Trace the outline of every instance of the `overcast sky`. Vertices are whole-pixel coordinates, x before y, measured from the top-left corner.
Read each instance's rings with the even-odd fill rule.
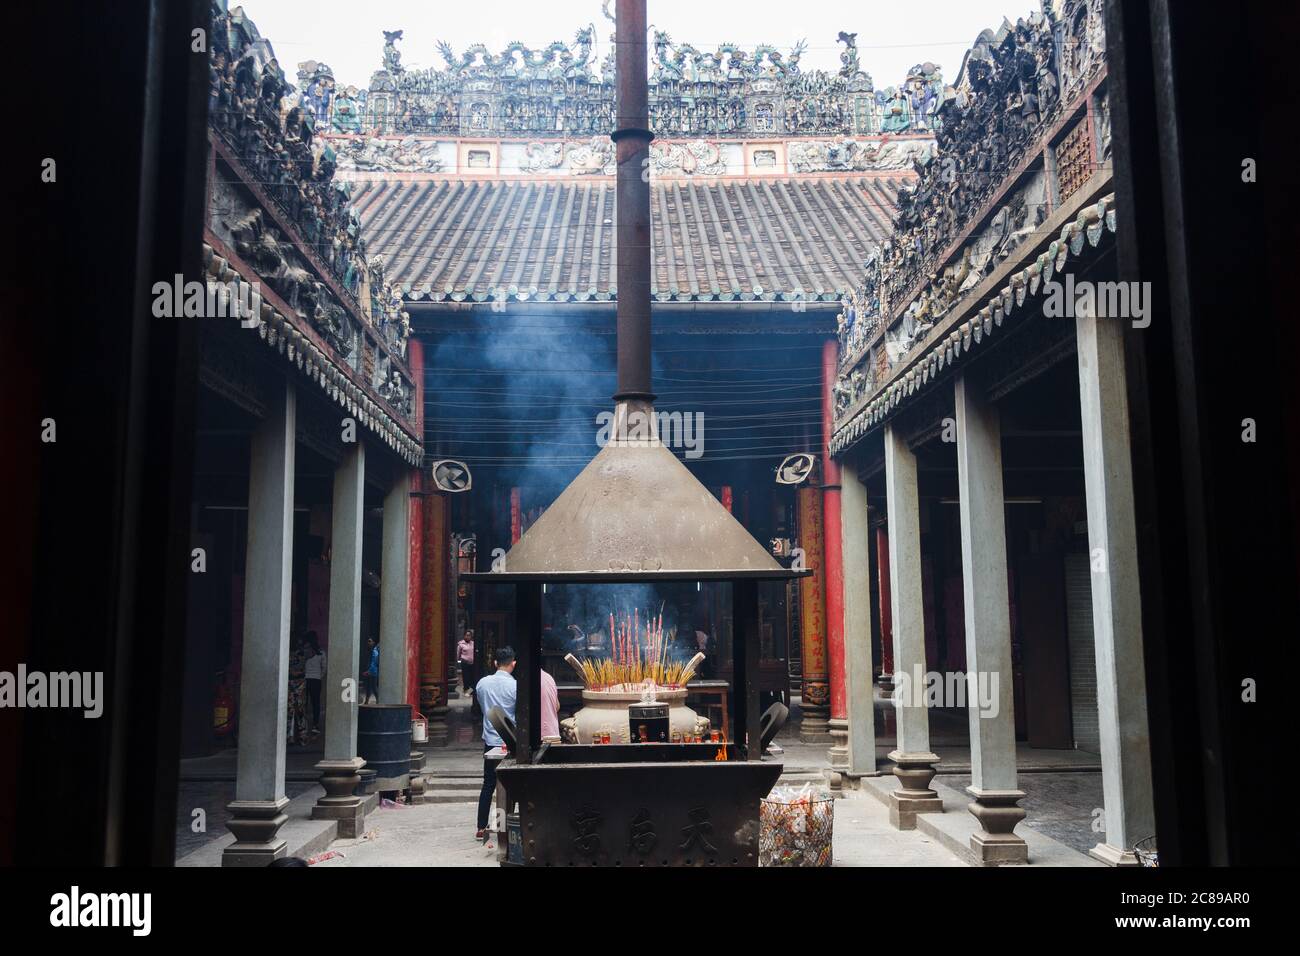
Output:
[[[856,32],[860,62],[879,89],[900,83],[912,65],[930,60],[941,65],[945,80],[952,81],[963,55],[981,29],[997,26],[1004,15],[1012,22],[1038,8],[1037,0],[758,0],[648,0],[648,19],[675,40],[708,50],[730,41],[750,50],[760,42],[775,45],[785,54],[801,38],[808,42],[800,65],[805,69],[838,70],[840,46],[836,40],[839,31]],[[595,63],[604,58],[612,25],[603,17],[598,0],[269,0],[249,0],[242,5],[263,36],[271,40],[278,59],[291,81],[298,63],[311,58],[329,64],[341,85],[368,86],[370,74],[381,65],[382,30],[405,30],[398,47],[407,68],[443,66],[435,41],[447,40],[458,55],[472,43],[484,43],[495,55],[514,39],[538,49],[558,39],[570,44],[577,29],[594,22],[598,41]]]

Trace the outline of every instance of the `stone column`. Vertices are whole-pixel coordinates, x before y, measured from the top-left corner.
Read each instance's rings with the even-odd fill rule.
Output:
[[[1091,855],[1112,865],[1137,865],[1132,844],[1155,833],[1134,511],[1122,330],[1118,319],[1101,319],[1080,313],[1076,318],[1087,516],[1091,565],[1091,589],[1106,830],[1106,839],[1091,850]]]
[[[893,696],[897,726],[896,749],[889,755],[902,788],[891,793],[890,819],[898,829],[914,829],[919,812],[943,812],[943,802],[930,787],[938,757],[931,752],[925,691],[925,656],[920,535],[920,504],[916,456],[891,424],[884,429],[885,474],[889,534],[888,539],[894,663]]]
[[[237,840],[223,851],[223,865],[263,866],[286,854],[287,846],[277,833],[288,817],[283,812],[288,803],[285,786],[290,601],[292,573],[296,401],[293,386],[283,382],[268,403],[267,416],[253,432],[250,451],[247,543],[244,583],[245,588],[236,798],[228,807],[232,817],[227,825]]]
[[[382,545],[380,593],[380,621],[379,702],[383,704],[408,704],[408,663],[407,642],[408,630],[409,532],[411,476],[408,471],[403,471],[386,494],[383,504]]]
[[[337,819],[340,838],[355,838],[363,831],[363,799],[354,794],[364,762],[357,754],[357,708],[360,697],[359,678],[361,594],[365,469],[365,445],[357,440],[334,472],[330,551],[329,620],[327,654],[327,672],[322,694],[326,697],[324,759],[317,764],[325,794],[312,809],[313,819]]]
[[[841,470],[841,533],[844,586],[844,620],[848,734],[848,765],[845,775],[851,778],[876,775],[875,709],[874,700],[871,622],[872,617],[869,550],[870,536],[867,492],[854,463],[849,460]]]
[[[802,672],[800,741],[807,743],[822,743],[831,741],[828,731],[829,703],[829,681],[825,625],[823,527],[822,495],[819,488],[804,485],[798,488],[799,546],[803,549],[805,566],[813,571],[812,575],[799,579],[802,647]]]
[[[844,626],[844,582],[841,531],[841,467],[829,453],[829,442],[832,434],[834,400],[833,391],[838,365],[838,339],[832,338],[824,342],[822,359],[823,437],[822,456],[826,630],[829,672],[830,707],[829,732],[832,742],[828,755],[829,766],[836,772],[848,770],[848,750],[847,683]]]
[[[955,394],[965,628],[968,673],[967,700],[971,742],[972,784],[967,790],[976,798],[969,808],[983,828],[971,837],[971,847],[985,864],[1027,862],[1027,844],[1013,830],[1026,814],[1016,803],[1024,796],[1017,783],[1003,481],[1001,460],[999,412],[963,374],[956,379]],[[989,710],[981,710],[976,690],[982,685],[992,692]],[[895,636],[900,631],[895,607]]]

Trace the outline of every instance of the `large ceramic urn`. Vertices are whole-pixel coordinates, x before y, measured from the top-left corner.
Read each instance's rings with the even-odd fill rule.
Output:
[[[566,743],[592,744],[594,734],[607,730],[611,733],[611,743],[630,743],[629,706],[642,702],[641,690],[620,692],[586,689],[582,694],[584,706],[574,716],[561,723],[562,740]],[[688,735],[696,733],[708,735],[710,722],[707,717],[699,717],[686,703],[687,689],[670,690],[659,688],[654,695],[655,702],[668,705],[670,734]]]

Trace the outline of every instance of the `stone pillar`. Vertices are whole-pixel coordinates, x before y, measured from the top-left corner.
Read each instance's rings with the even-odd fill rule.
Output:
[[[448,607],[450,567],[448,524],[449,502],[446,494],[433,490],[424,500],[424,582],[421,617],[422,635],[420,677],[420,706],[429,721],[429,742],[431,746],[443,745],[448,741],[447,713],[448,685],[446,676]]]
[[[380,593],[380,621],[379,702],[383,704],[408,704],[407,664],[409,556],[409,530],[411,474],[403,470],[386,494],[383,505],[382,545]]]
[[[329,619],[327,653],[327,675],[321,692],[326,699],[324,757],[315,767],[322,773],[321,784],[326,793],[311,810],[313,819],[336,819],[341,838],[355,838],[363,831],[363,799],[354,794],[364,762],[357,754],[357,725],[358,721],[361,593],[365,471],[365,445],[358,440],[335,470],[330,548]]]
[[[855,777],[876,775],[875,709],[874,698],[871,621],[872,617],[869,556],[870,538],[867,490],[853,462],[849,460],[841,470],[841,532],[844,588],[843,592],[846,671],[846,708],[848,724],[848,765],[845,775]]]
[[[253,432],[250,451],[248,513],[236,798],[228,807],[232,817],[227,825],[237,840],[223,851],[223,865],[263,866],[286,854],[286,842],[277,833],[286,820],[285,783],[290,602],[292,579],[296,402],[293,387],[283,382],[268,403],[267,416]]]
[[[976,798],[969,808],[983,828],[971,837],[971,847],[985,864],[1027,862],[1027,844],[1013,830],[1026,814],[1017,804],[1024,795],[1017,785],[1004,498],[998,409],[963,375],[956,377],[955,394],[965,628],[968,674],[967,700],[971,742],[972,784],[967,790]],[[992,691],[994,680],[997,686],[988,713],[982,713],[975,691],[981,682]],[[895,636],[900,633],[895,606]],[[902,576],[895,568],[893,578]]]
[[[829,672],[830,708],[829,731],[832,742],[828,755],[829,766],[835,771],[848,770],[848,731],[844,621],[844,582],[841,533],[841,467],[829,454],[829,444],[833,427],[834,388],[838,365],[838,340],[833,338],[824,342],[822,359],[823,436],[822,455],[826,628]]]
[[[1092,568],[1091,589],[1106,830],[1106,840],[1092,849],[1091,855],[1112,865],[1137,865],[1132,844],[1155,833],[1132,480],[1122,332],[1120,321],[1079,314],[1076,319],[1088,533]]]
[[[823,526],[822,496],[819,488],[803,485],[797,491],[799,518],[799,544],[804,553],[805,566],[813,571],[812,575],[799,579],[802,647],[802,672],[800,741],[807,743],[822,743],[831,741],[828,731],[829,703],[829,680],[825,626]]]
[[[889,534],[888,539],[894,664],[893,697],[897,725],[896,748],[889,756],[902,787],[891,794],[890,819],[898,829],[914,829],[919,812],[943,812],[943,803],[930,786],[938,756],[931,752],[925,691],[925,656],[920,535],[920,504],[916,456],[891,424],[884,429],[885,474]]]

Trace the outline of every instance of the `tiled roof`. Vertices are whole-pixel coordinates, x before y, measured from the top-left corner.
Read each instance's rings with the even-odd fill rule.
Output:
[[[494,299],[603,300],[615,297],[614,183],[608,179],[548,182],[449,178],[433,180],[364,180],[354,183],[353,202],[361,217],[369,253],[384,255],[388,278],[411,299],[488,301]],[[714,179],[706,183],[667,181],[652,183],[653,294],[660,302],[746,299],[834,301],[860,281],[864,260],[889,232],[896,194],[909,177],[821,176],[801,178]]]

